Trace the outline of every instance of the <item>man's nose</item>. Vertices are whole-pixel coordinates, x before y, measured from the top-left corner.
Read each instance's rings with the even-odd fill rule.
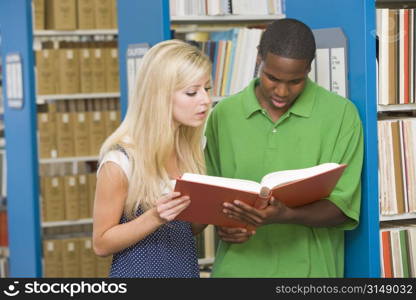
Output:
[[[289,90],[286,83],[276,83],[275,87],[274,88],[274,93],[279,97],[284,98],[289,95]]]

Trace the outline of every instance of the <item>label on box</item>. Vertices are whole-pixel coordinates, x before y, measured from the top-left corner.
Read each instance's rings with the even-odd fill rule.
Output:
[[[51,252],[52,251],[54,250],[54,243],[52,242],[47,242],[47,250]]]
[[[93,117],[95,122],[96,121],[100,121],[101,119],[101,113],[99,112],[94,112]]]
[[[85,114],[83,113],[79,113],[78,116],[78,121],[81,122],[85,122]]]

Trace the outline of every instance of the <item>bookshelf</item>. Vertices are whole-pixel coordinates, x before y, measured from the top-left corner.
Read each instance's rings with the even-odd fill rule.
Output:
[[[376,0],[377,14],[378,56],[379,99],[378,112],[379,144],[380,180],[380,227],[384,230],[380,231],[382,277],[416,277],[414,255],[416,248],[414,241],[416,232],[416,197],[413,192],[414,183],[413,178],[414,171],[415,135],[416,125],[415,84],[415,54],[414,50],[415,42],[415,30],[414,13],[416,9],[415,1]]]
[[[40,223],[39,206],[38,171],[36,133],[36,108],[33,47],[33,41],[31,17],[31,1],[2,1],[0,5],[0,20],[2,30],[1,35],[2,40],[1,49],[3,66],[5,61],[5,53],[18,52],[23,59],[22,72],[23,92],[25,96],[23,108],[19,109],[10,108],[6,101],[4,122],[7,139],[6,147],[8,168],[7,177],[9,182],[8,195],[9,236],[10,260],[10,277],[39,277],[41,272]]]
[[[346,234],[346,268],[345,273],[347,277],[380,277],[380,247],[379,228],[378,191],[374,187],[378,186],[377,129],[376,79],[375,50],[375,1],[349,0],[338,0],[336,7],[331,0],[290,0],[286,2],[286,16],[300,19],[315,29],[341,27],[345,33],[349,42],[348,67],[349,98],[356,104],[363,122],[365,141],[365,159],[362,177],[362,202],[360,227]],[[5,118],[7,141],[8,164],[15,166],[8,171],[9,188],[8,192],[9,206],[11,277],[39,277],[42,273],[40,236],[41,224],[39,211],[38,160],[36,137],[36,103],[33,46],[34,37],[31,19],[31,0],[5,0],[0,2],[0,23],[3,42],[1,46],[2,59],[4,62],[6,53],[19,52],[23,59],[23,89],[25,97],[25,104],[21,111],[5,106]],[[144,1],[124,0],[118,2],[118,40],[120,76],[120,95],[122,116],[127,110],[127,83],[126,54],[128,45],[147,42],[152,45],[160,41],[171,38],[171,21],[169,17],[169,0]],[[172,25],[179,21],[172,20]]]
[[[8,159],[8,163],[14,167],[10,169],[7,176],[10,181],[10,199],[16,199],[10,207],[10,253],[11,277],[41,277],[43,273],[42,262],[42,243],[46,229],[53,233],[53,228],[66,227],[78,228],[82,225],[91,224],[91,220],[77,220],[54,222],[42,222],[41,215],[39,170],[55,165],[72,164],[72,170],[78,170],[77,165],[84,162],[92,162],[95,166],[98,156],[86,156],[38,159],[38,144],[36,120],[38,111],[41,106],[53,102],[62,102],[75,100],[96,99],[107,101],[120,97],[119,92],[99,93],[36,95],[35,59],[33,50],[38,50],[41,43],[46,42],[51,42],[55,49],[60,41],[77,42],[91,41],[95,42],[106,41],[116,41],[118,29],[64,30],[33,30],[34,22],[32,6],[32,0],[24,0],[22,1],[4,1],[1,5],[0,21],[2,29],[6,28],[1,37],[5,43],[1,46],[2,53],[17,52],[25,59],[22,67],[23,73],[23,94],[25,95],[23,108],[19,110],[5,106],[5,121],[8,129],[6,133],[12,135],[8,140],[7,149],[14,149]],[[20,213],[21,207],[26,207],[25,213]],[[14,35],[19,35],[18,39],[14,39]],[[41,4],[44,1],[33,1]],[[20,173],[25,169],[24,176]]]
[[[89,99],[103,99],[114,98],[118,98],[120,97],[120,93],[116,92],[118,93],[89,93],[67,94],[45,95],[38,95],[37,98],[37,104],[44,104],[48,101],[64,100],[68,100]]]
[[[95,189],[95,172],[97,164],[99,147],[105,139],[119,124],[120,120],[117,109],[119,96],[118,79],[117,29],[81,29],[63,30],[43,28],[59,28],[54,24],[48,24],[52,2],[34,1],[34,16],[33,48],[36,55],[37,114],[38,130],[39,170],[41,221],[42,276],[47,277],[55,276],[60,277],[87,275],[95,277],[106,273],[99,272],[84,274],[80,267],[72,273],[68,267],[59,273],[54,268],[61,269],[65,262],[65,248],[54,254],[46,245],[59,244],[71,244],[73,248],[94,257],[90,241],[86,245],[78,236],[92,237],[92,206]],[[66,9],[72,21],[72,27],[80,28],[85,19],[95,20],[94,26],[99,28],[98,18],[105,19],[111,18],[111,27],[115,26],[113,15],[115,0],[95,2],[77,1],[54,2],[57,6],[69,5],[55,10],[56,14]],[[62,255],[62,264],[54,262],[54,255]],[[85,18],[85,11],[92,12],[96,15]],[[50,78],[56,78],[56,84],[50,84]],[[107,275],[110,261],[107,260]],[[78,10],[73,9],[72,5],[78,6]],[[61,27],[69,26],[59,22]],[[47,21],[43,25],[41,19]],[[60,19],[55,15],[56,20]]]
[[[170,19],[172,24],[183,23],[201,23],[205,22],[214,23],[239,22],[248,22],[253,21],[258,23],[262,23],[265,21],[272,21],[284,17],[284,14],[275,14],[273,15],[237,15],[215,16],[174,16]]]
[[[384,105],[378,105],[378,112],[401,112],[408,111],[412,112],[416,111],[416,104],[412,103],[414,104],[402,104]]]
[[[71,221],[65,221],[47,222],[42,222],[42,227],[45,228],[51,227],[66,226],[72,226],[79,225],[92,224],[93,220],[90,218],[88,219],[82,219]]]
[[[412,7],[415,5],[414,0],[376,0],[377,7],[380,8],[407,8]]]
[[[72,226],[79,225],[92,224],[92,219],[79,219],[81,220],[69,221],[65,221],[47,222],[42,222],[42,227],[45,228],[51,227],[66,226]]]
[[[115,36],[119,33],[117,29],[95,29],[93,30],[35,30],[34,33],[34,37],[39,38],[44,37],[48,37],[52,38],[57,37],[71,37],[94,36]]]
[[[386,221],[396,221],[411,220],[415,219],[415,225],[416,223],[416,213],[403,213],[405,214],[391,215],[380,215],[380,220],[381,222]]]
[[[79,156],[80,157],[71,157],[51,158],[43,158],[39,159],[39,163],[44,164],[62,163],[66,163],[70,162],[74,163],[81,162],[94,161],[98,161],[98,156],[87,156],[83,157]]]

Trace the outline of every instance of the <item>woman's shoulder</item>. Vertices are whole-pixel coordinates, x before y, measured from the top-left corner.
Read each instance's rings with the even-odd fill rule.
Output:
[[[102,158],[99,163],[99,166],[97,171],[97,175],[104,164],[108,162],[112,162],[116,164],[123,170],[125,174],[128,179],[130,178],[130,169],[131,171],[130,161],[126,151],[124,149],[120,148],[121,149],[117,148],[116,149],[108,151]]]

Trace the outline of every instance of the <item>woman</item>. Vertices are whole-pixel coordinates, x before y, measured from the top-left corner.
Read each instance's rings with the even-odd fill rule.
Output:
[[[179,177],[185,172],[204,173],[205,169],[201,140],[205,121],[211,106],[209,95],[211,67],[209,58],[193,46],[178,40],[172,40],[158,43],[148,51],[144,57],[137,77],[133,100],[129,104],[126,117],[119,127],[104,143],[100,152],[100,164],[97,174],[97,184],[94,208],[93,245],[95,253],[100,256],[114,255],[109,277],[200,277],[193,235],[203,230],[206,226],[173,220],[176,216],[190,204],[190,198],[173,191],[174,179]]]

